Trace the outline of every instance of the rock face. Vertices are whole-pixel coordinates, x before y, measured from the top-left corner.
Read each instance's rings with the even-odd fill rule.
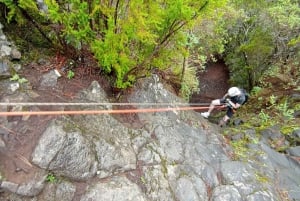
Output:
[[[253,149],[261,151],[264,155],[249,154],[248,162],[234,161],[230,158],[231,148],[226,146],[217,126],[210,124],[197,113],[193,111],[174,111],[164,112],[138,113],[138,118],[143,124],[142,129],[133,129],[124,125],[108,114],[98,115],[64,116],[52,121],[42,135],[32,153],[32,162],[44,170],[50,171],[65,182],[46,183],[36,180],[36,186],[31,183],[20,185],[2,181],[2,188],[12,193],[9,198],[20,197],[24,200],[30,200],[29,196],[34,196],[38,200],[78,200],[82,201],[93,200],[149,200],[154,201],[167,200],[171,201],[202,200],[224,201],[281,200],[279,189],[284,189],[289,192],[290,198],[300,198],[299,191],[299,181],[300,171],[299,164],[273,150],[266,144],[268,136],[272,136],[272,128],[266,131],[263,139],[257,144],[253,144]],[[166,90],[155,75],[140,82],[129,97],[129,102],[136,102],[145,103],[137,108],[146,108],[151,107],[147,103],[170,103],[169,107],[177,108],[171,103],[177,103],[182,101]],[[77,97],[84,98],[76,101],[108,102],[106,95],[97,82],[93,82],[89,88],[81,92]],[[88,183],[81,196],[74,198],[77,190],[72,183],[78,181]],[[110,109],[110,107],[100,106],[96,109]],[[267,177],[263,181],[261,177]],[[41,193],[41,188],[45,189]]]
[[[86,115],[69,117],[65,116],[52,121],[41,137],[32,154],[32,162],[42,169],[51,171],[54,175],[64,178],[69,181],[66,189],[62,183],[48,184],[43,192],[36,196],[38,200],[51,200],[55,199],[50,194],[56,189],[60,189],[64,192],[56,192],[54,197],[60,200],[65,192],[69,197],[65,200],[71,200],[75,190],[72,186],[72,181],[90,181],[92,177],[94,182],[88,182],[84,192],[77,200],[85,201],[90,200],[151,200],[155,201],[166,200],[172,201],[199,200],[230,201],[235,200],[239,201],[246,200],[280,200],[278,186],[274,186],[274,182],[278,177],[275,173],[278,167],[293,168],[296,166],[286,167],[287,161],[274,166],[272,159],[274,152],[261,145],[260,150],[264,150],[270,157],[263,157],[264,164],[270,169],[256,167],[257,163],[234,161],[230,157],[231,148],[224,145],[223,139],[218,132],[218,127],[210,125],[195,112],[191,111],[179,111],[175,111],[148,113],[139,113],[138,118],[143,124],[142,129],[134,129],[126,127],[110,115]],[[166,90],[155,75],[153,77],[142,80],[129,98],[130,102],[153,103],[171,103],[169,107],[175,107],[171,105],[182,101]],[[79,97],[85,97],[85,101],[91,101],[108,102],[105,94],[97,82],[93,82],[91,86],[80,93]],[[294,191],[298,182],[290,180],[288,184],[284,183],[287,188]],[[267,175],[268,179],[262,183],[257,174]],[[151,107],[146,104],[137,108],[146,108]],[[287,159],[279,154],[276,158]],[[299,175],[299,169],[292,174]],[[289,174],[287,170],[284,174],[288,178]],[[104,106],[97,109],[105,109]],[[26,195],[23,191],[22,195]]]
[[[94,200],[109,201],[129,200],[140,201],[146,201],[147,199],[144,193],[142,193],[140,188],[125,177],[112,177],[108,182],[104,183],[98,183],[94,185],[92,185],[88,188],[86,194],[81,197],[80,201],[90,201]]]
[[[34,151],[32,155],[32,162],[42,168],[50,170],[54,172],[59,175],[63,175],[72,179],[76,180],[80,180],[90,178],[95,175],[96,171],[97,162],[95,161],[93,153],[89,145],[88,141],[84,138],[80,132],[70,132],[68,133],[63,130],[62,124],[66,122],[53,122],[47,129],[44,133],[40,140],[38,145]]]

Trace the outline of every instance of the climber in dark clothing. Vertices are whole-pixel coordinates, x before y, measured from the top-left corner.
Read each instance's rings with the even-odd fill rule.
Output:
[[[227,112],[225,116],[223,117],[219,123],[220,126],[222,126],[226,124],[231,117],[232,117],[236,110],[238,108],[242,105],[245,104],[248,98],[248,95],[244,89],[241,89],[237,87],[231,87],[225,95],[220,99],[216,99],[212,101],[207,112],[201,113],[202,116],[206,118],[208,118],[211,113],[215,107],[215,106],[219,105],[223,105],[226,104],[227,106]]]

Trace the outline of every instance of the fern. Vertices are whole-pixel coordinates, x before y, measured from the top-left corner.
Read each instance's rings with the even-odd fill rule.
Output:
[[[6,18],[9,23],[13,21],[14,20],[19,24],[24,24],[26,20],[25,20],[23,15],[22,10],[35,11],[33,12],[38,13],[38,9],[35,1],[33,0],[21,0],[17,1],[11,0],[1,0],[2,3],[7,7],[9,11]]]

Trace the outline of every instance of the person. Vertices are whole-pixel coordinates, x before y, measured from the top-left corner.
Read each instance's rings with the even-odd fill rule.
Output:
[[[233,115],[238,108],[244,104],[245,104],[248,99],[248,95],[245,90],[237,87],[233,87],[229,88],[226,94],[220,99],[216,99],[212,101],[207,112],[205,112],[201,113],[202,116],[206,118],[208,118],[213,110],[214,110],[215,106],[227,104],[227,111],[225,116],[220,120],[219,125],[220,126],[224,126]]]

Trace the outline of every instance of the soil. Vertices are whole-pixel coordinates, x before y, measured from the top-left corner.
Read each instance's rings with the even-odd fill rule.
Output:
[[[209,103],[214,99],[220,98],[224,96],[229,87],[229,71],[227,67],[224,62],[221,60],[217,62],[212,62],[208,63],[206,68],[204,71],[200,71],[197,76],[199,80],[199,86],[200,90],[199,93],[193,94],[190,100],[191,103]]]
[[[66,70],[64,69],[67,64],[68,60],[59,55],[47,61],[38,63],[33,62],[23,67],[23,69],[20,73],[21,77],[25,77],[29,82],[33,91],[39,95],[35,101],[40,102],[66,102],[74,100],[78,92],[89,86],[93,80],[97,80],[104,89],[113,102],[116,93],[102,74],[101,70],[93,66],[97,66],[94,60],[90,57],[83,63],[79,63],[76,67],[71,70],[76,74],[72,79],[68,79]],[[37,171],[41,171],[33,164],[31,164],[31,154],[36,145],[38,140],[50,121],[57,117],[53,116],[32,116],[25,120],[20,117],[15,117],[7,119],[14,125],[13,129],[9,129],[0,124],[0,129],[5,130],[7,134],[4,139],[6,146],[5,150],[0,150],[0,165],[1,171],[4,175],[5,180],[20,184],[28,181],[33,178]],[[209,63],[206,70],[198,75],[200,82],[200,93],[192,95],[191,102],[200,103],[209,102],[213,99],[221,97],[226,91],[228,87],[228,70],[222,61],[215,63]],[[57,69],[63,76],[59,78],[57,86],[53,88],[43,89],[39,88],[41,77],[52,69]],[[138,123],[134,116],[123,115],[115,116],[123,123],[134,125],[138,128]],[[75,200],[77,200],[83,192],[88,182],[76,182],[77,190],[75,194]],[[44,107],[35,107],[30,109],[37,110],[53,110],[58,108],[42,106]]]

